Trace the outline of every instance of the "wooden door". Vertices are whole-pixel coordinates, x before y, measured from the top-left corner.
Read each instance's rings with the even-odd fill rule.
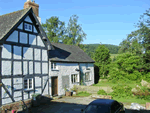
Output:
[[[58,95],[58,77],[52,77],[52,96],[57,95]]]

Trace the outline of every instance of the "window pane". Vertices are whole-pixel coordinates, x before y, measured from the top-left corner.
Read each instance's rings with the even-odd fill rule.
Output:
[[[71,75],[71,80],[73,84],[73,75]]]
[[[29,88],[32,88],[32,79],[29,79]]]
[[[77,77],[77,73],[75,76],[75,82],[79,81],[78,80]]]
[[[51,69],[53,69],[53,63],[51,63]]]
[[[54,63],[54,69],[56,69],[56,63]]]

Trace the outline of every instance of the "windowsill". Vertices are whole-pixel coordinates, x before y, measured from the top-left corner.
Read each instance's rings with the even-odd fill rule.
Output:
[[[24,89],[24,92],[27,92],[34,91],[34,89]]]
[[[51,69],[51,71],[60,71],[57,69]]]
[[[81,82],[75,82],[71,84],[77,84]]]
[[[85,80],[85,82],[91,82],[93,80],[87,80],[89,81]]]

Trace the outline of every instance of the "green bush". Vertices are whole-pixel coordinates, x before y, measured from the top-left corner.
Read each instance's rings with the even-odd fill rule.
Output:
[[[98,91],[97,94],[100,95],[107,95],[107,93],[102,89]]]
[[[118,84],[119,85],[115,86],[112,87],[113,91],[113,92],[109,94],[113,97],[123,98],[127,98],[132,97],[132,93],[131,89],[133,89],[131,87],[126,85]]]
[[[140,89],[139,88],[137,92],[133,92],[134,96],[137,96],[135,97],[139,99],[150,100],[150,93],[147,88],[144,88],[144,87]]]

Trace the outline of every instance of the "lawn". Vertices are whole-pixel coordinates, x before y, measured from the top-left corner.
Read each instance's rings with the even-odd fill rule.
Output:
[[[123,103],[129,103],[127,104],[131,105],[131,103],[136,103],[143,104],[147,104],[145,103],[149,101],[138,99],[134,98],[136,97],[126,99],[124,98],[120,98],[114,97],[113,99]],[[113,83],[106,81],[101,81],[98,83],[93,85],[93,86],[106,87],[108,86],[109,87],[117,86],[118,84],[118,83]],[[133,88],[137,85],[140,85],[140,83],[132,82],[133,83],[128,84],[130,83],[126,84]],[[120,83],[119,84],[123,84],[124,83]]]
[[[106,81],[100,81],[99,83],[95,84],[92,85],[94,86],[98,86],[105,87],[109,86],[110,87],[117,86],[118,84],[118,83],[113,83]],[[126,84],[133,88],[137,85],[140,85],[135,82],[131,82],[133,83],[128,83]],[[120,83],[119,84],[123,84],[124,83]]]
[[[87,92],[82,92],[84,91],[80,92],[77,92],[79,93],[75,96],[83,96],[84,97],[92,95],[91,94]]]

